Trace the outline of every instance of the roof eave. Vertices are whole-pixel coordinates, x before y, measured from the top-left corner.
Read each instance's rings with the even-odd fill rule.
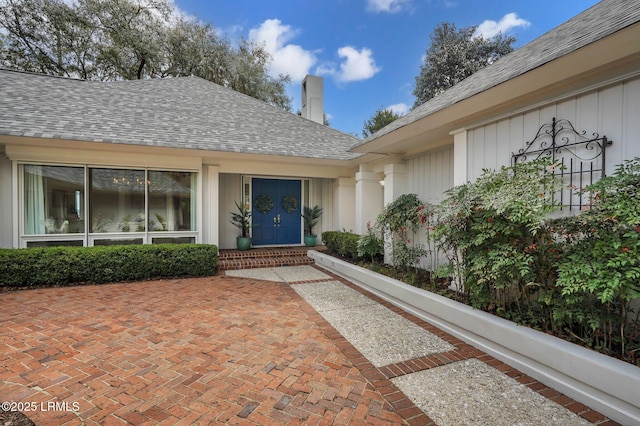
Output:
[[[593,84],[607,77],[611,78],[638,70],[640,61],[640,23],[636,23],[602,39],[574,51],[479,93],[441,109],[373,139],[351,148],[349,152],[360,153],[376,153],[390,155],[434,148],[430,144],[437,144],[452,131],[491,116],[502,114],[551,97],[555,94],[568,93]]]

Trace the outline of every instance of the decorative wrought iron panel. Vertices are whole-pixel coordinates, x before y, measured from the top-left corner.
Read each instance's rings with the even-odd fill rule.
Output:
[[[539,128],[534,138],[529,142],[525,142],[525,147],[512,154],[512,164],[522,163],[532,159],[548,157],[559,166],[554,168],[554,174],[559,175],[565,184],[564,189],[554,195],[554,201],[558,201],[562,208],[571,210],[580,209],[588,205],[587,195],[583,193],[585,187],[595,182],[606,175],[606,147],[612,145],[611,141],[595,132],[588,136],[586,131],[578,132],[570,121],[563,119],[558,120],[554,117],[551,123],[546,123]]]

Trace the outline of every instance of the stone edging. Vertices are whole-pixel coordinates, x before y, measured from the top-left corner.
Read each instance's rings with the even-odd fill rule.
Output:
[[[317,265],[345,278],[387,301],[455,336],[549,386],[623,424],[640,424],[640,368],[616,359],[514,323],[441,296],[415,288],[400,281],[387,277],[311,249],[308,255],[314,259]]]

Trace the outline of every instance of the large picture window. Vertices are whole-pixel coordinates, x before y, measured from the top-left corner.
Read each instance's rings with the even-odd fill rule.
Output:
[[[197,172],[138,169],[140,170],[109,168],[37,165],[22,165],[23,222],[22,233],[23,246],[60,245],[101,245],[105,244],[179,242],[196,241],[196,194]]]
[[[73,167],[24,165],[24,234],[29,235],[53,234],[84,233],[84,167]]]
[[[149,171],[149,225],[150,231],[195,231],[195,213],[193,192],[195,188],[195,174],[186,172]]]
[[[90,183],[90,202],[89,207],[91,227],[91,232],[95,233],[134,232],[142,232],[146,231],[145,208],[145,170],[95,169],[89,169]]]

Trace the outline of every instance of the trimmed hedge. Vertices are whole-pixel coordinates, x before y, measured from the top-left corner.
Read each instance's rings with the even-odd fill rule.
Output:
[[[98,246],[94,247],[58,247],[15,249],[0,249],[0,287],[19,288],[72,285],[81,283],[94,284],[192,276],[210,276],[216,272],[218,259],[218,249],[216,245],[193,244],[159,244],[155,245]]]
[[[359,259],[358,252],[358,241],[361,237],[357,234],[338,231],[327,231],[322,234],[322,239],[325,245],[330,252],[335,253],[347,258],[354,259]]]

